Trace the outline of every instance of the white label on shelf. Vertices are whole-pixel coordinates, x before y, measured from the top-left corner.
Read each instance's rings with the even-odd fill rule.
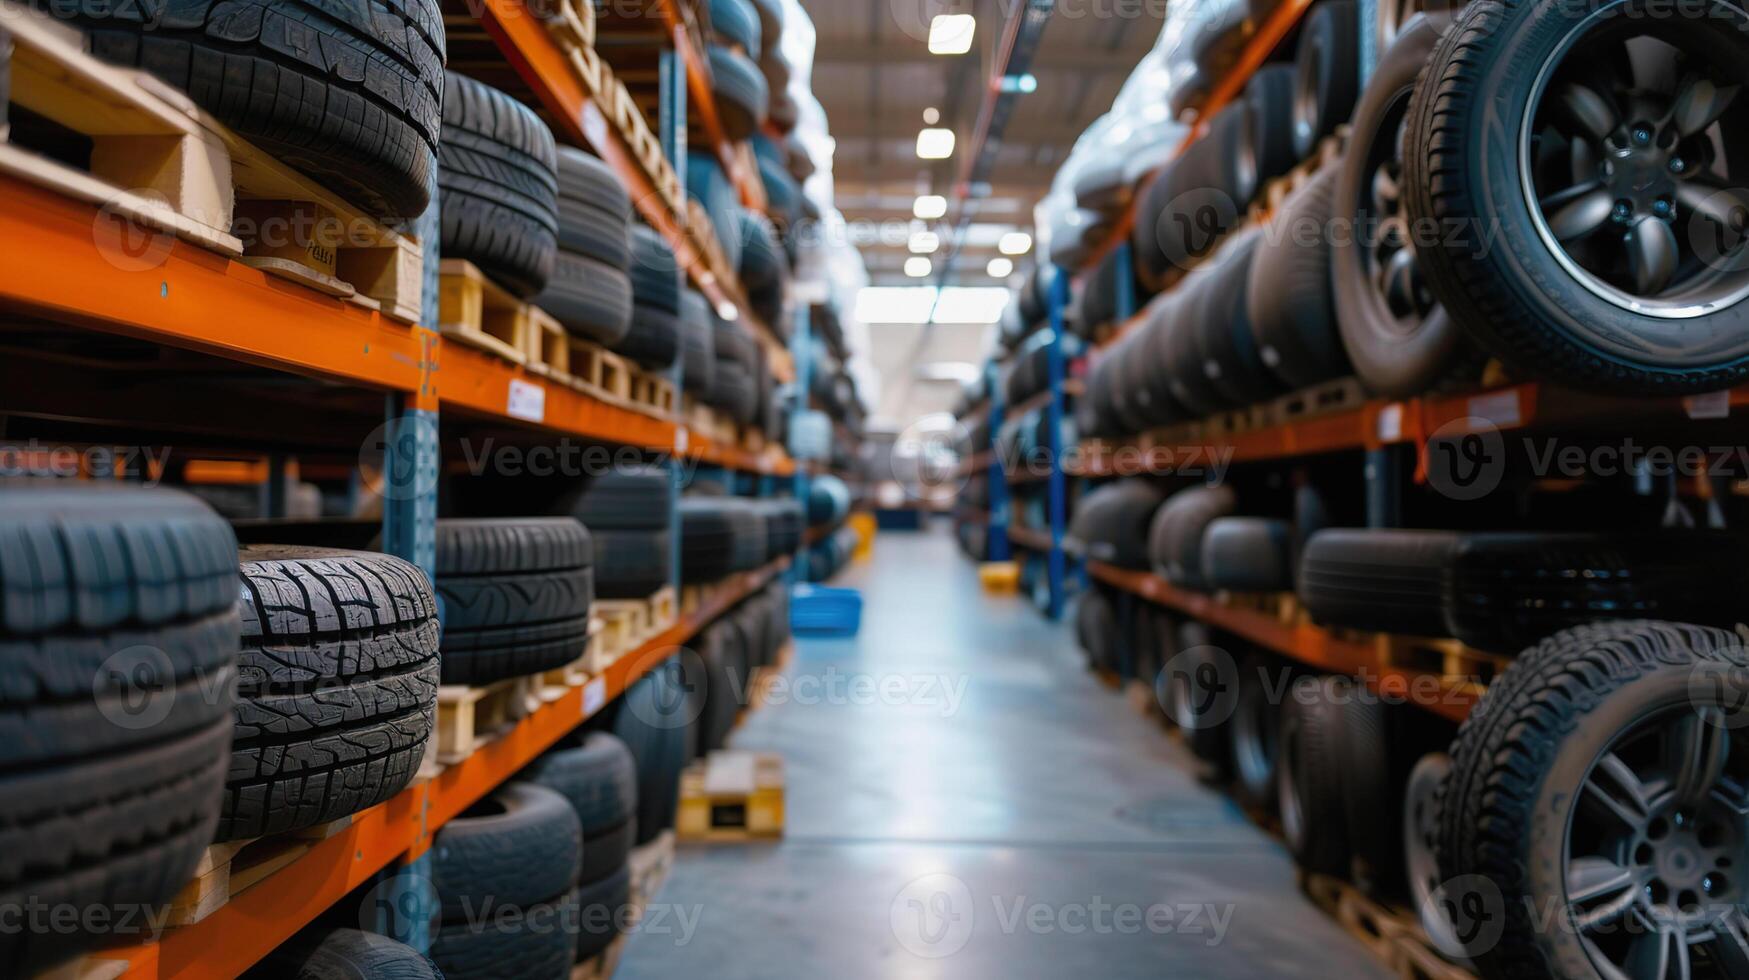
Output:
[[[1382,441],[1388,442],[1400,440],[1402,435],[1403,406],[1399,403],[1393,403],[1381,409],[1377,422],[1377,438]]]
[[[685,453],[689,445],[689,429],[684,425],[676,426],[674,442],[674,451],[678,454]]]
[[[1496,428],[1504,429],[1519,426],[1522,422],[1519,393],[1518,389],[1514,388],[1472,397],[1468,403],[1468,415],[1474,418],[1487,420]]]
[[[510,416],[538,423],[544,421],[545,391],[543,387],[514,378],[510,379],[506,410]]]
[[[1689,418],[1695,420],[1728,418],[1730,414],[1730,392],[1726,390],[1693,396],[1684,399],[1684,406]]]
[[[591,716],[600,710],[606,703],[606,689],[604,677],[596,677],[583,687],[582,708],[582,713],[585,718]]]

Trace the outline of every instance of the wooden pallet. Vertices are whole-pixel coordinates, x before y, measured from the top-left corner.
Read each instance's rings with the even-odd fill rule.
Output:
[[[673,587],[664,587],[643,600],[596,600],[592,607],[592,615],[600,624],[591,636],[592,660],[589,667],[591,674],[599,674],[618,659],[674,625],[679,615]]]
[[[680,801],[676,819],[676,832],[679,840],[720,843],[740,843],[781,838],[784,824],[784,774],[782,758],[778,755],[730,750],[720,750],[688,767],[682,776]]]
[[[1309,621],[1309,615],[1300,603],[1296,594],[1292,592],[1268,593],[1246,593],[1220,592],[1216,594],[1216,601],[1232,608],[1243,609],[1267,616],[1284,625],[1294,625]]]
[[[196,866],[193,878],[179,890],[167,907],[166,925],[173,927],[191,925],[208,917],[244,891],[292,863],[318,843],[350,827],[352,818],[348,816],[300,831],[209,845]]]
[[[1443,688],[1478,697],[1487,687],[1512,661],[1511,657],[1489,653],[1471,648],[1455,639],[1419,637],[1391,634],[1374,634],[1373,641],[1380,665],[1439,677]]]
[[[640,369],[634,369],[631,376],[629,403],[631,407],[662,417],[673,417],[677,410],[677,396],[675,387],[671,381],[659,375]]]
[[[493,740],[501,731],[525,717],[542,703],[541,691],[546,685],[540,675],[507,679],[486,686],[440,685],[438,689],[438,726],[435,757],[438,764],[449,765],[466,758],[479,748]]]
[[[738,435],[734,423],[710,407],[695,401],[689,404],[685,413],[685,421],[690,430],[714,441],[732,444],[737,443]]]
[[[1251,220],[1261,222],[1278,209],[1285,200],[1311,180],[1321,169],[1339,162],[1351,128],[1344,123],[1331,135],[1322,140],[1311,155],[1285,174],[1270,181],[1265,187],[1250,212]]]
[[[537,325],[545,314],[529,304],[522,302],[491,280],[472,263],[462,259],[443,259],[440,265],[439,328],[443,336],[482,350],[519,365],[528,363],[530,346],[538,346],[532,334],[546,327]]]
[[[133,272],[153,267],[167,258],[173,239],[183,240],[284,278],[411,323],[419,323],[423,285],[422,250],[415,239],[388,228],[324,187],[250,144],[195,105],[189,97],[144,72],[106,64],[87,54],[79,31],[9,0],[0,7],[15,47],[10,61],[11,101],[91,141],[87,168],[72,167],[11,141],[12,131],[0,129],[0,172],[102,208],[93,230],[98,249],[119,268]]]
[[[1473,974],[1445,960],[1437,952],[1411,913],[1384,905],[1370,898],[1349,883],[1332,877],[1302,872],[1300,880],[1303,892],[1403,980],[1476,980]]]

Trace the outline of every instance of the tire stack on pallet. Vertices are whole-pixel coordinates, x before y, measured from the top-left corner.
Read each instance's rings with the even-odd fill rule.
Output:
[[[830,474],[817,477],[810,482],[806,516],[809,545],[805,558],[805,580],[815,583],[825,582],[836,576],[854,556],[859,542],[858,532],[848,522],[853,503],[851,491],[843,480]]]
[[[1303,871],[1306,890],[1405,977],[1584,977],[1749,976],[1749,920],[1738,884],[1749,782],[1741,724],[1743,559],[1740,472],[1667,463],[1729,441],[1730,389],[1749,377],[1749,289],[1742,258],[1740,155],[1718,151],[1725,133],[1746,122],[1732,67],[1749,54],[1738,5],[1652,24],[1551,5],[1475,2],[1380,24],[1381,54],[1361,85],[1357,3],[1315,0],[1234,100],[1201,120],[1195,141],[1134,190],[1133,269],[1108,251],[1076,271],[1067,324],[1094,341],[1076,414],[1084,449],[1130,457],[1122,480],[1072,481],[1065,548],[1092,572],[1073,624],[1089,667],[1168,725],[1259,822],[1281,834]],[[1414,452],[1296,449],[1324,415],[1394,407],[1368,398],[1397,399]],[[1222,4],[1184,57],[1198,61],[1175,105],[1196,107],[1235,63],[1265,11],[1226,20]],[[1470,396],[1473,418],[1440,433],[1416,428],[1421,400]],[[1037,320],[1030,281],[1000,333],[1003,348],[1023,354]],[[1537,391],[1538,423],[1501,408],[1488,390],[1510,381]],[[1590,450],[1626,440],[1667,464],[1601,465]],[[1127,270],[1146,308],[1125,320],[1113,299]],[[1517,441],[1498,432],[1558,419],[1558,436]],[[989,488],[974,482],[960,500],[974,514]],[[1017,526],[1041,518],[1022,496],[1013,506]],[[1578,469],[1535,462],[1578,449]],[[1223,459],[1225,449],[1281,446]]]

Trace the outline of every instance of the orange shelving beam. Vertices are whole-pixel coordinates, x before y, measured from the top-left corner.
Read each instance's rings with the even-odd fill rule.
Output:
[[[1381,665],[1373,645],[1343,638],[1310,623],[1285,623],[1268,614],[1217,602],[1212,596],[1180,590],[1156,575],[1089,560],[1085,565],[1090,575],[1107,584],[1188,615],[1315,668],[1337,674],[1363,677],[1374,690],[1385,696],[1407,699],[1416,705],[1454,721],[1463,721],[1479,697],[1471,689],[1447,684],[1434,675]]]

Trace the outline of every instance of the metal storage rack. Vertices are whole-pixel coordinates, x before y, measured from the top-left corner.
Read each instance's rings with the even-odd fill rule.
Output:
[[[437,330],[436,201],[419,226],[425,251],[423,323],[414,326],[279,278],[193,244],[161,235],[162,260],[146,269],[126,270],[107,257],[92,233],[105,214],[98,206],[8,175],[0,177],[0,230],[15,246],[0,267],[0,310],[34,329],[83,338],[116,337],[251,372],[260,369],[345,392],[348,412],[373,395],[382,397],[386,482],[404,492],[384,494],[384,550],[433,570],[440,426],[482,424],[540,438],[563,437],[688,457],[757,480],[764,493],[800,469],[776,446],[759,453],[691,431],[678,417],[659,417],[607,401],[466,346],[445,343]],[[703,604],[581,686],[573,686],[474,754],[352,818],[351,823],[198,923],[169,930],[156,940],[99,951],[92,958],[121,962],[123,977],[229,977],[249,967],[347,893],[379,876],[398,900],[397,870],[418,869],[436,831],[612,700],[717,617],[789,569],[791,556],[724,581]],[[604,118],[555,40],[520,0],[485,0],[473,9],[498,58],[545,108],[560,141],[590,149],[619,173],[643,219],[668,239],[694,287],[756,337],[777,379],[790,379],[798,370],[777,332],[755,320],[738,283],[712,273],[688,238],[685,217],[669,211],[623,137]],[[174,434],[218,456],[267,456],[267,464],[242,468],[278,477],[309,427],[280,436],[152,377],[150,365],[127,374],[132,388],[123,393],[75,357],[0,357],[8,413],[80,421],[95,430]],[[695,24],[677,3],[651,3],[640,18],[599,24],[605,44],[645,45],[654,74],[627,73],[639,95],[661,107],[657,124],[665,156],[683,169],[689,121],[720,159],[748,207],[765,206],[759,178],[723,137]],[[380,929],[422,950],[429,943],[423,918],[384,908]]]
[[[1063,398],[1075,372],[1065,369],[1060,340],[1071,281],[1083,280],[1110,254],[1119,257],[1116,327],[1089,354],[1105,349],[1139,323],[1129,242],[1135,216],[1132,206],[1078,268],[1058,267],[1048,299],[1049,326],[1059,338],[1051,346],[1049,391],[1010,412],[1011,417],[1048,405],[1051,441],[1045,475],[1005,473],[996,443],[1001,414],[992,414],[991,446],[977,447],[961,468],[962,475],[989,471],[991,483],[991,510],[956,508],[956,520],[986,523],[994,537],[1045,558],[1051,597],[1045,614],[1059,618],[1069,591],[1082,576],[1102,582],[1130,598],[1172,608],[1308,666],[1344,674],[1364,673],[1370,684],[1387,693],[1402,693],[1407,685],[1442,681],[1436,676],[1390,665],[1371,644],[1305,623],[1287,623],[1262,611],[1220,603],[1214,597],[1178,589],[1158,576],[1093,561],[1077,562],[1063,552],[1065,481],[1135,475],[1154,470],[1176,447],[1167,439],[1142,438],[1079,453],[1071,467],[1058,444]],[[1355,407],[1230,433],[1199,432],[1196,444],[1235,463],[1300,459],[1341,452],[1360,452],[1363,458],[1368,525],[1386,528],[1400,523],[1404,463],[1414,461],[1424,471],[1431,436],[1450,438],[1481,432],[1552,431],[1576,427],[1615,428],[1723,417],[1749,405],[1749,387],[1696,398],[1630,398],[1591,395],[1527,380],[1464,394],[1366,400]],[[1179,153],[1203,136],[1211,116],[1241,94],[1247,82],[1297,26],[1316,0],[1284,0],[1255,31],[1229,73],[1212,89]],[[1014,525],[1007,511],[1010,486],[1048,480],[1047,526],[1036,528]],[[1360,0],[1358,10],[1362,82],[1378,58],[1377,0]],[[1423,706],[1451,720],[1462,720],[1480,693],[1468,687],[1448,684],[1450,696]],[[992,377],[990,412],[999,413],[1000,387]]]

